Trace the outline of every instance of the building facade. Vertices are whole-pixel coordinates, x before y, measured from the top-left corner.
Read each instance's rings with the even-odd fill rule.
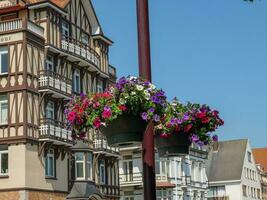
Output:
[[[260,177],[261,187],[262,196],[262,200],[267,200],[267,148],[257,148],[252,150],[254,155],[255,161],[257,165],[258,176]]]
[[[156,163],[155,167],[156,173],[156,186],[157,200],[205,200],[207,191],[208,183],[205,171],[205,164],[207,157],[207,151],[195,146],[190,147],[190,153],[188,156],[178,157],[160,158],[156,153]],[[137,146],[135,147],[130,147],[120,148],[120,153],[122,157],[119,163],[120,182],[121,194],[121,200],[143,200],[143,194],[142,167],[141,146]]]
[[[107,146],[105,139],[99,134],[88,132],[85,142],[92,150],[82,154],[72,152],[73,143],[70,131],[65,127],[64,104],[75,94],[96,92],[100,92],[116,80],[116,69],[108,63],[109,46],[113,43],[103,33],[95,12],[90,0],[0,0],[0,7],[0,200],[63,200],[68,195],[74,180],[93,180],[106,199],[119,199],[118,162],[118,151]]]
[[[226,141],[215,143],[209,154],[209,157],[207,165],[207,172],[209,183],[208,200],[244,200],[261,199],[261,186],[259,177],[257,172],[257,168],[255,162],[249,142],[246,138],[242,140],[236,140]]]

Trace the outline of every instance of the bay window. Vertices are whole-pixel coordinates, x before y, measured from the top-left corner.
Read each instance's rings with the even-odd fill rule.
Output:
[[[54,151],[53,149],[49,149],[45,158],[45,176],[48,177],[55,177],[55,166]]]
[[[76,153],[75,154],[75,176],[77,180],[81,179],[85,179],[85,160],[84,153],[82,152],[78,152]]]
[[[92,180],[92,171],[93,157],[92,153],[88,153],[87,156],[87,161],[88,175],[88,179],[91,180]]]
[[[8,73],[8,51],[7,47],[0,47],[0,74],[4,74]]]
[[[0,95],[0,125],[7,124],[8,112],[8,103],[7,96],[5,95]]]

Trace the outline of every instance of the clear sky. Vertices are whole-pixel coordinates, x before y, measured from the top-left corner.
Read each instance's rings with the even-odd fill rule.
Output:
[[[170,98],[176,95],[182,102],[189,101],[200,103],[205,103],[219,110],[226,125],[217,132],[221,140],[244,138],[249,138],[253,147],[267,147],[267,0],[261,0],[251,3],[238,0],[150,0],[150,17],[152,60],[152,78],[154,83],[165,90]],[[110,63],[118,68],[118,76],[137,75],[138,71],[136,20],[135,0],[92,0],[105,34],[115,42],[110,51]]]

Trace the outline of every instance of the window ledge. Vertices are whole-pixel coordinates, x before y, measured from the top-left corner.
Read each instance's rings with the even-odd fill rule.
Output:
[[[45,179],[52,180],[59,180],[55,177],[46,176]]]
[[[0,175],[0,179],[5,178],[9,178],[9,175]]]

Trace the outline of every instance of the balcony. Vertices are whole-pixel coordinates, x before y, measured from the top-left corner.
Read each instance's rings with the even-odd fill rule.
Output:
[[[64,124],[61,122],[51,119],[42,119],[40,120],[39,133],[39,141],[42,141],[53,142],[54,144],[61,145],[63,144],[68,146],[72,146],[73,143],[71,135],[71,131],[70,131],[65,128],[65,124]]]
[[[52,96],[55,98],[70,98],[72,94],[72,83],[71,79],[69,79],[57,73],[51,71],[45,70],[43,70],[39,72],[39,92],[45,92],[52,93]]]
[[[76,61],[75,57],[77,57],[83,66],[88,66],[87,62],[98,68],[100,68],[100,57],[93,49],[79,41],[67,36],[63,35],[61,37],[61,49],[65,52],[74,56],[73,61]]]
[[[0,22],[0,35],[16,31],[24,31],[26,30],[43,38],[44,38],[44,29],[40,26],[31,21],[27,20],[27,21],[20,18],[16,19],[15,19],[3,21]]]
[[[122,187],[135,186],[140,185],[140,187],[143,183],[142,178],[142,174],[141,172],[137,172],[137,173],[124,174],[120,174],[120,186]]]
[[[119,152],[119,148],[111,147],[108,145],[106,140],[103,135],[100,134],[102,133],[97,133],[99,134],[94,134],[93,139],[93,141],[95,152],[93,153],[98,154],[100,153],[105,155],[107,156],[116,157],[120,157]]]
[[[17,4],[16,0],[8,1],[10,0],[3,0],[5,1],[0,1],[0,9],[8,8],[13,6],[17,5]]]

